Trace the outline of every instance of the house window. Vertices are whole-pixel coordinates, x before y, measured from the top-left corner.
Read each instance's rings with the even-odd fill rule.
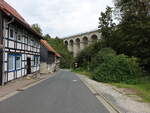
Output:
[[[11,54],[8,56],[8,70],[10,71],[14,71],[15,69],[15,56]]]
[[[25,35],[24,39],[26,45],[27,43],[27,37]]]
[[[14,39],[14,32],[13,28],[10,28],[9,35],[10,38],[13,39]]]
[[[21,41],[21,37],[20,32],[17,37],[17,40],[20,41]]]
[[[21,69],[21,55],[16,55],[16,70]]]
[[[15,54],[9,54],[8,57],[8,71],[14,71],[20,69],[21,69],[21,55]]]
[[[38,66],[39,64],[39,56],[34,56],[34,66]]]
[[[31,45],[31,41],[29,37],[28,40],[28,45]]]

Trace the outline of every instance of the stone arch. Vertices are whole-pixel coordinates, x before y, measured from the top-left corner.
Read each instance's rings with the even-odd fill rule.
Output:
[[[69,47],[71,52],[73,52],[74,41],[72,40],[70,40],[69,43]]]
[[[91,36],[91,40],[92,42],[96,42],[98,40],[98,36],[94,34],[94,35]]]
[[[88,37],[84,36],[83,39],[83,44],[85,48],[88,44]]]
[[[80,49],[80,39],[78,38],[75,40],[77,48]]]
[[[68,47],[68,41],[66,39],[65,44],[65,46]]]

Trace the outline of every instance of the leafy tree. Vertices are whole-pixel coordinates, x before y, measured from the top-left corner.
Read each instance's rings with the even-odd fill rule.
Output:
[[[43,35],[42,30],[38,24],[33,24],[32,27],[36,32],[42,35],[42,33]]]
[[[55,38],[51,38],[49,35],[45,35],[44,37],[53,48],[62,56],[60,59],[60,67],[63,68],[70,68],[70,64],[71,65],[73,61],[73,57],[72,56],[67,49],[62,39],[57,38],[59,37]]]
[[[115,2],[116,10],[118,11],[121,18],[119,19],[121,19],[120,23],[118,27],[118,32],[120,32],[121,36],[117,39],[120,40],[121,45],[120,48],[124,48],[118,52],[122,52],[130,56],[133,56],[141,58],[141,65],[145,67],[145,69],[150,71],[150,46],[149,48],[150,42],[150,10],[149,6],[150,2],[149,0],[115,0]]]
[[[79,67],[81,67],[89,70],[88,67],[89,69],[89,64],[90,64],[92,59],[98,52],[99,51],[104,47],[106,46],[104,42],[101,40],[99,41],[94,43],[88,46],[80,52],[78,54],[76,58],[75,57],[75,62],[77,62]]]
[[[95,53],[95,55],[92,59],[90,65],[90,70],[92,71],[98,66],[104,62],[104,57],[107,56],[111,55],[115,56],[116,54],[116,53],[113,49],[109,48],[102,48],[99,52],[98,51],[96,55]]]
[[[114,30],[115,23],[113,22],[112,15],[113,11],[111,7],[107,6],[106,11],[105,12],[101,12],[101,15],[99,19],[99,30],[102,35],[102,39],[105,41],[107,47],[108,46],[109,47],[111,45],[112,33]]]
[[[48,34],[46,34],[44,37],[45,40],[48,40],[52,37]]]

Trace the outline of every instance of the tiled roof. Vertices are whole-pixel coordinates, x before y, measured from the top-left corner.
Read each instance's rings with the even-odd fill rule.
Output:
[[[61,55],[55,51],[51,45],[49,44],[48,43],[46,40],[41,40],[41,44],[46,48],[49,50],[47,51],[53,52],[57,57],[61,57]]]
[[[33,33],[41,38],[42,38],[42,36],[34,30],[31,28],[31,27],[19,13],[12,7],[6,2],[4,0],[0,0],[0,10],[4,12],[6,15],[10,16],[10,15],[14,16],[17,21],[20,21],[18,22],[22,24],[22,25]]]
[[[0,6],[3,10],[4,8],[4,11],[11,13],[13,15],[23,22],[26,23],[25,19],[12,7],[6,2],[4,0],[0,0]]]
[[[60,57],[62,56],[58,53],[56,53],[54,54],[58,57]]]

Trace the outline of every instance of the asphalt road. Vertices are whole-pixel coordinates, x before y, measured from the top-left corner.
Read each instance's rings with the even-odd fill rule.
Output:
[[[1,102],[0,103],[0,113],[109,113],[105,107],[99,102],[95,96],[77,76],[71,72],[63,71],[58,71],[55,76],[48,79],[26,90],[21,92],[16,95],[5,100]]]

